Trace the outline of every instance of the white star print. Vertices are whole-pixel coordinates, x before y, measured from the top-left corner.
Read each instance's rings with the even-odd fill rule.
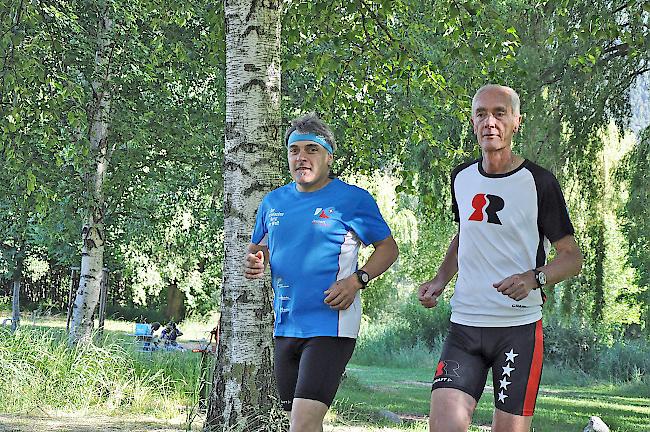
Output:
[[[498,395],[498,400],[503,403],[505,403],[505,399],[509,396],[505,394],[504,395],[503,391],[500,391]]]
[[[502,376],[507,375],[508,377],[512,376],[510,374],[515,368],[510,367],[510,363],[507,363],[505,367],[502,367],[503,371]]]
[[[515,360],[515,356],[516,358],[519,354],[516,353],[515,354],[513,349],[512,349],[507,353],[505,353],[507,362],[512,362],[514,365]]]
[[[504,378],[499,381],[500,383],[500,389],[505,389],[507,392],[507,386],[511,384],[512,383],[506,380],[508,379]]]

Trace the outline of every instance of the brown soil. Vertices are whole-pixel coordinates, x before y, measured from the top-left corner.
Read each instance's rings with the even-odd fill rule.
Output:
[[[169,420],[162,420],[150,417],[137,417],[133,416],[113,417],[92,415],[86,416],[69,414],[33,416],[0,414],[0,432],[111,432],[183,432],[187,430],[184,423],[185,419],[181,418]],[[201,431],[199,422],[194,422],[192,431]]]

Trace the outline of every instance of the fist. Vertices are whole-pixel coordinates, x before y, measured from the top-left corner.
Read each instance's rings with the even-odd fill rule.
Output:
[[[254,254],[251,253],[247,254],[244,264],[244,276],[248,279],[256,279],[263,278],[264,276],[265,265],[264,260],[264,253],[261,251],[259,251]]]

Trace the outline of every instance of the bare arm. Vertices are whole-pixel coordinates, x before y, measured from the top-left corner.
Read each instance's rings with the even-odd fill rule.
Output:
[[[390,236],[385,239],[373,244],[374,250],[366,263],[360,270],[367,272],[371,279],[375,278],[382,274],[394,263],[398,256],[398,247],[393,237]],[[324,302],[334,309],[339,310],[347,309],[353,303],[357,291],[363,287],[354,273],[346,278],[335,282],[329,289],[325,291],[326,297]]]
[[[547,277],[547,284],[552,285],[560,282],[578,274],[582,268],[583,258],[580,250],[573,235],[568,235],[553,243],[553,245],[556,250],[556,255],[552,261],[539,268]],[[492,285],[503,294],[508,296],[517,301],[527,297],[531,290],[537,288],[537,282],[534,276],[534,272],[530,270],[523,273],[513,275]]]
[[[254,279],[263,278],[267,262],[269,261],[269,250],[267,246],[251,243],[248,247],[248,253],[245,258],[244,263],[244,276],[248,279]]]
[[[458,256],[459,234],[457,233],[451,241],[444,259],[439,268],[435,277],[431,280],[422,284],[418,290],[418,298],[421,304],[427,308],[431,308],[437,304],[437,299],[451,279],[454,277],[458,270]]]

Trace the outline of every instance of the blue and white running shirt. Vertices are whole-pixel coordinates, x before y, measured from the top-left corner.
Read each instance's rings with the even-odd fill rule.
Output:
[[[272,191],[265,196],[258,209],[252,243],[268,246],[270,253],[270,265],[274,290],[275,336],[281,336],[305,338],[320,336],[357,337],[361,318],[361,305],[359,292],[348,310],[337,311],[324,304],[325,292],[335,281],[349,277],[357,268],[358,249],[361,244],[367,245],[386,239],[391,233],[379,210],[375,201],[367,191],[333,178],[325,187],[313,192],[299,192],[294,182]]]

